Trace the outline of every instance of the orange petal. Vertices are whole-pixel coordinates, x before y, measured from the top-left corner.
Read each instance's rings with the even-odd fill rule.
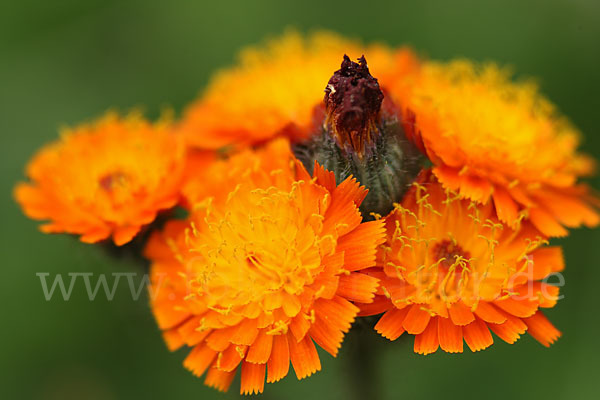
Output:
[[[432,169],[435,175],[443,185],[446,188],[459,192],[461,196],[465,197],[474,201],[481,203],[486,203],[493,192],[494,188],[488,180],[474,175],[462,174],[455,168],[444,166],[439,166]]]
[[[394,307],[388,298],[384,296],[375,296],[373,302],[366,304],[357,304],[360,309],[358,316],[369,316],[381,314]]]
[[[540,302],[539,306],[542,308],[551,308],[555,306],[560,296],[559,295],[560,287],[556,286],[549,285],[542,282],[533,282],[533,287],[536,292],[539,296]]]
[[[180,348],[184,343],[184,341],[181,336],[178,332],[177,329],[172,329],[163,332],[163,338],[165,341],[169,350],[170,351],[174,351]]]
[[[177,297],[175,301],[165,301],[164,303],[159,305],[158,302],[155,302],[152,310],[159,328],[165,330],[176,326],[188,319],[191,315],[189,311],[185,307],[185,302]]]
[[[234,333],[231,337],[231,342],[235,344],[248,346],[252,344],[256,338],[258,334],[258,328],[257,330],[258,320],[256,319],[244,319],[241,323],[237,325],[237,328]]]
[[[488,347],[493,344],[493,339],[491,334],[485,322],[484,323],[481,319],[477,319],[470,324],[463,327],[463,333],[465,341],[471,350],[474,352],[482,350]]]
[[[324,256],[321,261],[321,263],[323,266],[323,270],[327,275],[332,274],[336,274],[340,273],[340,271],[344,266],[344,259],[345,257],[343,252],[337,252],[332,254]]]
[[[334,173],[327,170],[315,160],[313,172],[313,177],[316,177],[316,183],[326,188],[330,193],[334,191],[336,186],[336,182]]]
[[[210,387],[212,387],[222,392],[226,392],[231,384],[236,374],[236,371],[227,372],[219,370],[215,368],[210,368],[205,379],[205,384]]]
[[[271,355],[267,364],[268,369],[267,382],[270,383],[277,382],[288,374],[290,361],[288,340],[286,335],[275,335],[273,338],[273,342]]]
[[[403,323],[406,316],[410,308],[411,307],[404,307],[406,308],[398,309],[394,308],[386,312],[379,320],[375,326],[375,330],[379,333],[384,337],[390,340],[395,340],[402,335],[406,331],[403,327]]]
[[[230,344],[232,335],[235,333],[237,326],[233,326],[227,328],[214,330],[206,339],[206,344],[212,349],[218,352],[224,351]]]
[[[245,359],[247,362],[259,364],[266,364],[270,357],[272,349],[273,343],[273,336],[266,333],[268,330],[263,328],[258,335],[256,339],[249,349]]]
[[[342,236],[351,232],[358,227],[362,220],[362,217],[355,203],[352,201],[357,191],[360,187],[358,183],[353,179],[349,178],[340,184],[331,195],[331,202],[325,213],[322,231],[323,235],[333,234],[338,236]]]
[[[115,245],[119,246],[123,245],[132,240],[132,239],[140,230],[141,226],[127,226],[121,227],[116,229],[116,230],[113,234],[113,240]]]
[[[506,322],[499,324],[489,324],[488,327],[499,337],[507,343],[512,344],[518,340],[523,333],[527,330],[527,326],[525,324],[520,318],[516,317],[504,312],[500,311],[506,318]]]
[[[421,308],[422,306],[418,304],[413,304],[410,308],[403,322],[403,327],[408,333],[413,334],[419,334],[423,332],[427,326],[431,317],[429,313]]]
[[[559,223],[556,220],[552,215],[538,207],[530,209],[529,216],[531,221],[544,235],[552,237],[563,237],[567,235],[568,231]]]
[[[548,347],[556,341],[561,336],[561,332],[557,330],[549,320],[545,317],[541,311],[538,311],[531,317],[523,319],[528,328],[528,333],[544,346]]]
[[[314,308],[316,316],[320,317],[335,329],[344,332],[348,331],[358,311],[357,307],[346,300],[336,295],[332,300],[322,299],[317,300],[314,304]]]
[[[80,241],[84,243],[95,243],[99,241],[103,240],[109,237],[111,233],[110,228],[106,227],[99,227],[99,228],[89,231],[80,237]],[[62,232],[62,229],[55,230],[48,227],[52,225],[44,225],[40,227],[41,231],[45,233],[55,233]]]
[[[264,387],[266,364],[254,364],[249,362],[245,362],[242,364],[241,381],[240,394],[258,394],[263,392]]]
[[[548,308],[554,307],[559,298],[560,287],[551,285],[538,281],[530,281],[513,289],[514,292],[516,292],[520,299],[529,300],[539,305],[539,307]]]
[[[338,295],[351,301],[354,301],[362,303],[368,303],[372,301],[376,290],[377,289],[379,280],[365,274],[359,273],[351,273],[348,275],[344,275],[340,276],[337,294]]]
[[[596,210],[580,198],[582,190],[587,191],[586,187],[579,185],[573,188],[573,191],[560,191],[544,190],[537,193],[539,197],[539,203],[542,203],[547,210],[551,214],[559,221],[566,226],[573,227],[577,227],[583,224],[590,227],[594,227],[598,225],[599,221],[599,216]]]
[[[455,325],[463,326],[467,325],[471,323],[475,320],[475,316],[468,307],[461,302],[457,302],[452,305],[449,309],[449,314],[452,321]]]
[[[430,319],[429,323],[425,329],[421,334],[415,336],[414,346],[414,350],[416,353],[425,355],[433,353],[437,350],[439,346],[438,333],[438,324],[437,317],[435,317]]]
[[[308,336],[299,342],[296,342],[292,336],[288,332],[288,339],[290,359],[295,372],[298,379],[302,379],[311,375],[321,369],[319,357],[313,342]]]
[[[494,304],[498,307],[510,314],[514,315],[521,318],[528,317],[534,314],[538,308],[537,302],[526,299],[520,300],[516,300],[515,298],[509,297],[510,298],[495,301]]]
[[[305,315],[300,314],[294,317],[289,325],[289,327],[296,341],[299,341],[303,339],[310,328],[311,324]]]
[[[547,247],[539,248],[532,253],[533,265],[533,273],[532,280],[539,280],[545,278],[550,272],[559,272],[564,270],[564,258],[562,248],[558,246],[549,246]]]
[[[385,238],[385,230],[384,219],[361,223],[358,227],[351,232],[339,238],[336,250],[338,252],[344,252],[344,268],[350,271],[355,271],[371,267],[375,265],[376,254],[378,245],[384,242]]]
[[[300,311],[301,307],[301,303],[298,296],[290,294],[284,291],[282,294],[283,298],[282,307],[285,314],[289,317],[293,317],[297,315]]]
[[[509,192],[511,196],[517,203],[521,204],[527,208],[533,207],[535,204],[525,189],[522,185],[518,185],[513,187],[504,187]]]
[[[48,211],[49,204],[45,200],[45,194],[41,189],[28,183],[20,182],[16,186],[13,192],[14,198],[21,207],[25,215],[32,219],[41,220],[49,219],[49,217],[52,213]],[[109,231],[105,237],[109,235],[111,231]]]
[[[170,247],[165,238],[170,237],[175,237],[189,226],[189,221],[181,220],[169,220],[164,226],[162,231],[154,231],[150,236],[143,251],[143,256],[154,261],[159,260],[173,260],[174,256],[172,247]]]
[[[191,371],[195,376],[201,376],[207,369],[211,364],[216,357],[217,356],[217,352],[204,345],[197,345],[192,350],[184,360],[183,363],[184,367]]]
[[[518,216],[518,207],[515,201],[513,200],[508,191],[503,188],[499,186],[495,188],[493,195],[492,194],[497,214],[499,219],[503,222],[511,225],[517,220]]]
[[[254,303],[249,303],[239,309],[239,313],[221,313],[217,312],[213,314],[218,322],[222,324],[221,328],[232,326],[236,326],[232,334],[232,337],[237,333],[238,325],[239,324],[246,321],[247,317],[249,320],[257,317],[251,316],[254,312],[253,309],[257,309],[259,307]],[[207,324],[207,320],[205,317],[204,324]]]
[[[316,315],[315,320],[310,329],[310,337],[321,347],[330,354],[335,357],[341,345],[344,335],[344,331],[337,329],[326,321],[320,315]]]
[[[281,307],[281,306],[283,302],[283,297],[281,293],[282,292],[276,291],[278,292],[266,293],[266,294],[263,300],[263,307],[267,310],[273,310]]]
[[[340,202],[343,202],[352,201],[358,208],[366,196],[368,191],[365,187],[360,185],[360,183],[354,177],[350,176],[347,178],[336,187],[332,193],[332,197],[338,197]]]
[[[201,316],[191,318],[179,327],[178,332],[184,341],[186,345],[192,347],[196,345],[205,339],[211,331],[210,329],[206,329],[201,331],[197,330],[200,326]]]
[[[459,191],[461,182],[461,178],[458,173],[458,171],[454,168],[442,165],[443,166],[434,167],[432,170],[435,175],[439,180],[445,188],[455,191]]]
[[[394,305],[405,304],[410,304],[409,298],[416,293],[416,288],[412,285],[403,280],[401,280],[396,277],[393,278],[387,278],[380,280],[380,289],[385,288],[387,291],[391,299],[391,301]],[[383,290],[380,294],[384,294]]]
[[[463,353],[463,338],[462,327],[454,324],[450,318],[446,318],[438,317],[438,335],[440,347],[445,351],[451,353]]]
[[[477,306],[477,308],[474,313],[480,318],[486,322],[494,324],[501,324],[506,321],[506,317],[500,312],[491,304],[482,300]]]
[[[217,359],[213,366],[220,370],[228,372],[233,370],[237,368],[237,367],[245,356],[246,346],[239,346],[232,343],[226,350],[218,354]]]
[[[465,175],[461,181],[460,194],[465,197],[477,202],[486,204],[492,194],[494,189],[492,185],[487,179],[472,175]]]
[[[332,299],[335,295],[338,289],[339,283],[339,276],[329,275],[322,273],[316,279],[311,288],[314,288],[317,293],[318,291],[318,297],[326,299]],[[334,273],[339,273],[339,270]],[[338,253],[343,254],[344,253]]]

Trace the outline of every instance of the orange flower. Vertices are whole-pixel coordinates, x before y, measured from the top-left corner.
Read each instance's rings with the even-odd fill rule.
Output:
[[[82,125],[64,133],[58,141],[48,145],[37,153],[26,168],[30,183],[20,183],[15,190],[15,198],[30,218],[50,221],[40,227],[42,231],[48,233],[64,232],[81,235],[81,241],[89,243],[97,242],[111,236],[115,244],[120,245],[127,243],[136,235],[142,226],[153,222],[158,211],[173,207],[178,200],[178,194],[184,159],[184,149],[181,141],[163,124],[152,125],[137,115],[130,115],[124,119],[110,113],[93,123]]]
[[[320,32],[305,38],[294,32],[289,32],[280,38],[267,42],[265,46],[245,49],[241,54],[239,64],[232,68],[221,71],[212,81],[202,96],[187,109],[180,127],[191,145],[200,148],[216,149],[225,146],[241,146],[263,142],[281,134],[295,140],[305,138],[313,127],[313,112],[315,107],[322,104],[325,87],[333,71],[337,70],[345,53],[354,59],[364,54],[369,62],[371,70],[384,86],[386,81],[397,75],[405,76],[416,66],[416,59],[409,50],[392,51],[385,47],[377,45],[363,46],[359,43],[342,38],[332,33]],[[314,122],[319,126],[324,122],[320,119]]]
[[[494,342],[490,331],[508,343],[514,343],[526,330],[543,345],[548,346],[561,335],[541,312],[540,308],[553,307],[557,301],[559,288],[548,284],[544,278],[564,268],[561,249],[557,247],[543,247],[544,241],[535,235],[536,229],[525,223],[519,231],[513,231],[498,221],[490,204],[484,206],[458,199],[454,193],[445,190],[431,174],[424,174],[425,178],[415,186],[403,203],[386,219],[387,241],[378,254],[378,269],[371,269],[371,275],[381,280],[381,287],[374,303],[363,306],[362,315],[369,315],[386,311],[375,327],[378,333],[393,341],[405,332],[415,335],[414,349],[417,353],[428,354],[436,351],[439,347],[448,352],[462,352],[464,340],[472,351],[484,350]]]
[[[216,195],[195,203],[194,212],[188,221],[170,221],[164,230],[151,238],[145,254],[151,259],[152,308],[169,348],[173,350],[185,345],[193,348],[183,364],[197,376],[207,373],[205,383],[222,391],[227,390],[237,370],[241,368],[241,394],[261,393],[265,382],[275,382],[287,376],[290,360],[299,380],[322,368],[314,342],[334,356],[358,311],[351,301],[370,302],[378,281],[358,271],[374,265],[376,248],[384,239],[383,221],[363,222],[357,207],[367,193],[351,178],[336,186],[333,174],[317,166],[314,178],[310,177],[300,163],[294,161],[287,141],[278,141],[254,153],[247,151],[220,162],[226,171],[237,171],[223,178],[222,185],[213,187]],[[278,160],[276,169],[272,169],[272,160]]]
[[[539,94],[536,85],[530,82],[512,83],[508,72],[492,64],[479,66],[466,61],[455,61],[447,64],[432,62],[424,63],[419,73],[414,75],[409,90],[403,80],[400,90],[390,89],[394,97],[407,111],[405,125],[407,131],[428,155],[434,165],[433,171],[443,185],[467,198],[483,204],[492,199],[499,219],[513,227],[524,217],[528,217],[535,226],[547,236],[562,236],[568,234],[564,227],[593,226],[598,224],[597,199],[593,199],[585,185],[577,184],[577,178],[593,173],[592,159],[577,153],[580,133],[562,117],[549,102]]]

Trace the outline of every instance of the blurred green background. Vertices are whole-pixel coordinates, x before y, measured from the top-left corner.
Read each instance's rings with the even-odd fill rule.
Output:
[[[586,135],[584,149],[600,160],[600,4],[594,0],[496,1],[352,1],[338,2],[308,1],[284,3],[280,0],[230,2],[114,0],[60,1],[3,1],[0,7],[0,45],[1,225],[2,272],[0,280],[0,347],[0,399],[52,399],[211,398],[237,397],[237,381],[227,396],[207,388],[180,365],[185,353],[168,353],[148,309],[146,297],[134,302],[126,285],[120,284],[112,303],[103,297],[89,302],[82,284],[78,284],[69,302],[57,297],[46,303],[36,273],[125,272],[131,270],[126,260],[115,261],[97,249],[68,237],[43,235],[20,212],[11,197],[12,186],[23,176],[24,165],[37,148],[56,137],[58,127],[95,117],[111,107],[124,111],[140,105],[153,118],[167,105],[178,111],[196,96],[215,70],[232,63],[239,48],[294,26],[303,31],[325,28],[368,41],[377,40],[393,45],[410,44],[422,54],[441,59],[463,56],[478,60],[493,60],[512,65],[519,75],[538,77],[544,92]],[[373,346],[383,350],[374,372],[381,397],[388,399],[474,398],[501,399],[537,398],[568,399],[600,398],[600,321],[598,287],[600,280],[600,230],[581,229],[563,241],[567,263],[565,297],[548,315],[565,335],[548,350],[527,336],[512,346],[498,340],[488,351],[450,355],[440,352],[426,357],[413,354],[411,338]],[[280,383],[268,386],[265,399],[347,398],[351,391],[346,365],[357,345],[350,339],[337,360],[323,354],[323,371],[300,383],[292,373]],[[600,178],[591,183],[600,189]]]

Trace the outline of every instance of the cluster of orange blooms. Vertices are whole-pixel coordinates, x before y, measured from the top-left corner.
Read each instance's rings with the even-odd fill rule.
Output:
[[[109,240],[119,247],[151,230],[143,255],[151,262],[151,307],[169,349],[191,348],[183,365],[217,390],[227,390],[239,368],[241,372],[241,394],[262,393],[265,381],[276,382],[288,374],[290,362],[299,380],[321,369],[315,344],[335,357],[355,318],[380,314],[374,330],[392,341],[405,333],[413,336],[415,353],[463,352],[463,343],[476,352],[493,344],[493,334],[511,344],[526,332],[547,347],[561,335],[540,310],[555,306],[560,290],[547,279],[564,268],[561,248],[547,245],[550,238],[567,235],[569,228],[599,224],[598,199],[579,179],[593,173],[594,161],[577,152],[580,133],[545,100],[531,81],[514,82],[507,71],[493,64],[476,64],[463,60],[442,63],[420,59],[410,50],[356,43],[325,32],[306,37],[289,33],[262,46],[244,50],[237,66],[221,71],[180,120],[151,123],[136,114],[121,116],[111,113],[94,122],[74,128],[36,154],[26,169],[29,180],[16,186],[15,197],[28,217],[45,221],[42,232],[75,234],[86,244]],[[317,163],[311,175],[295,156],[291,145],[309,138],[315,124],[315,107],[322,103],[324,86],[345,53],[354,58],[364,55],[384,94],[397,106],[406,136],[427,158],[427,164],[390,214],[368,219],[359,208],[367,193],[366,183],[350,177],[342,181]],[[175,206],[187,210],[186,219],[172,217]],[[161,228],[153,224],[159,214],[170,218]]]

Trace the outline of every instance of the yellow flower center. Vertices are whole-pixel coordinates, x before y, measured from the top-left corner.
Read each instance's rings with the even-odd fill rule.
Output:
[[[439,266],[447,270],[451,268],[454,264],[456,266],[455,271],[460,273],[463,269],[462,265],[459,261],[465,261],[467,265],[470,257],[469,252],[465,252],[460,245],[448,239],[444,239],[435,244],[435,245],[432,249],[432,255],[434,260],[437,260]]]
[[[477,304],[480,300],[489,301],[509,294],[512,276],[528,267],[527,255],[542,243],[542,239],[532,237],[527,240],[521,237],[518,243],[513,243],[519,236],[513,231],[503,228],[494,217],[492,206],[477,206],[459,198],[453,193],[444,191],[439,184],[430,184],[426,186],[415,184],[416,190],[409,202],[408,209],[399,204],[391,218],[396,226],[384,259],[386,274],[399,278],[407,284],[397,289],[391,296],[399,305],[406,302],[424,304],[432,314],[445,316],[449,307],[459,301],[470,306]]]
[[[115,187],[123,186],[127,186],[128,177],[124,173],[120,172],[112,172],[102,176],[97,180],[101,188],[108,192],[112,192]]]
[[[302,193],[308,184],[297,181],[288,191],[275,188],[249,190],[239,187],[231,193],[224,207],[207,206],[204,228],[201,232],[192,228],[192,256],[189,260],[191,272],[198,275],[196,294],[203,296],[209,307],[217,306],[223,309],[235,309],[253,303],[264,311],[269,312],[281,306],[283,292],[292,295],[299,295],[321,270],[322,241],[318,236],[322,226],[322,217],[319,213],[318,199],[311,199],[312,210],[306,210],[306,199]]]

